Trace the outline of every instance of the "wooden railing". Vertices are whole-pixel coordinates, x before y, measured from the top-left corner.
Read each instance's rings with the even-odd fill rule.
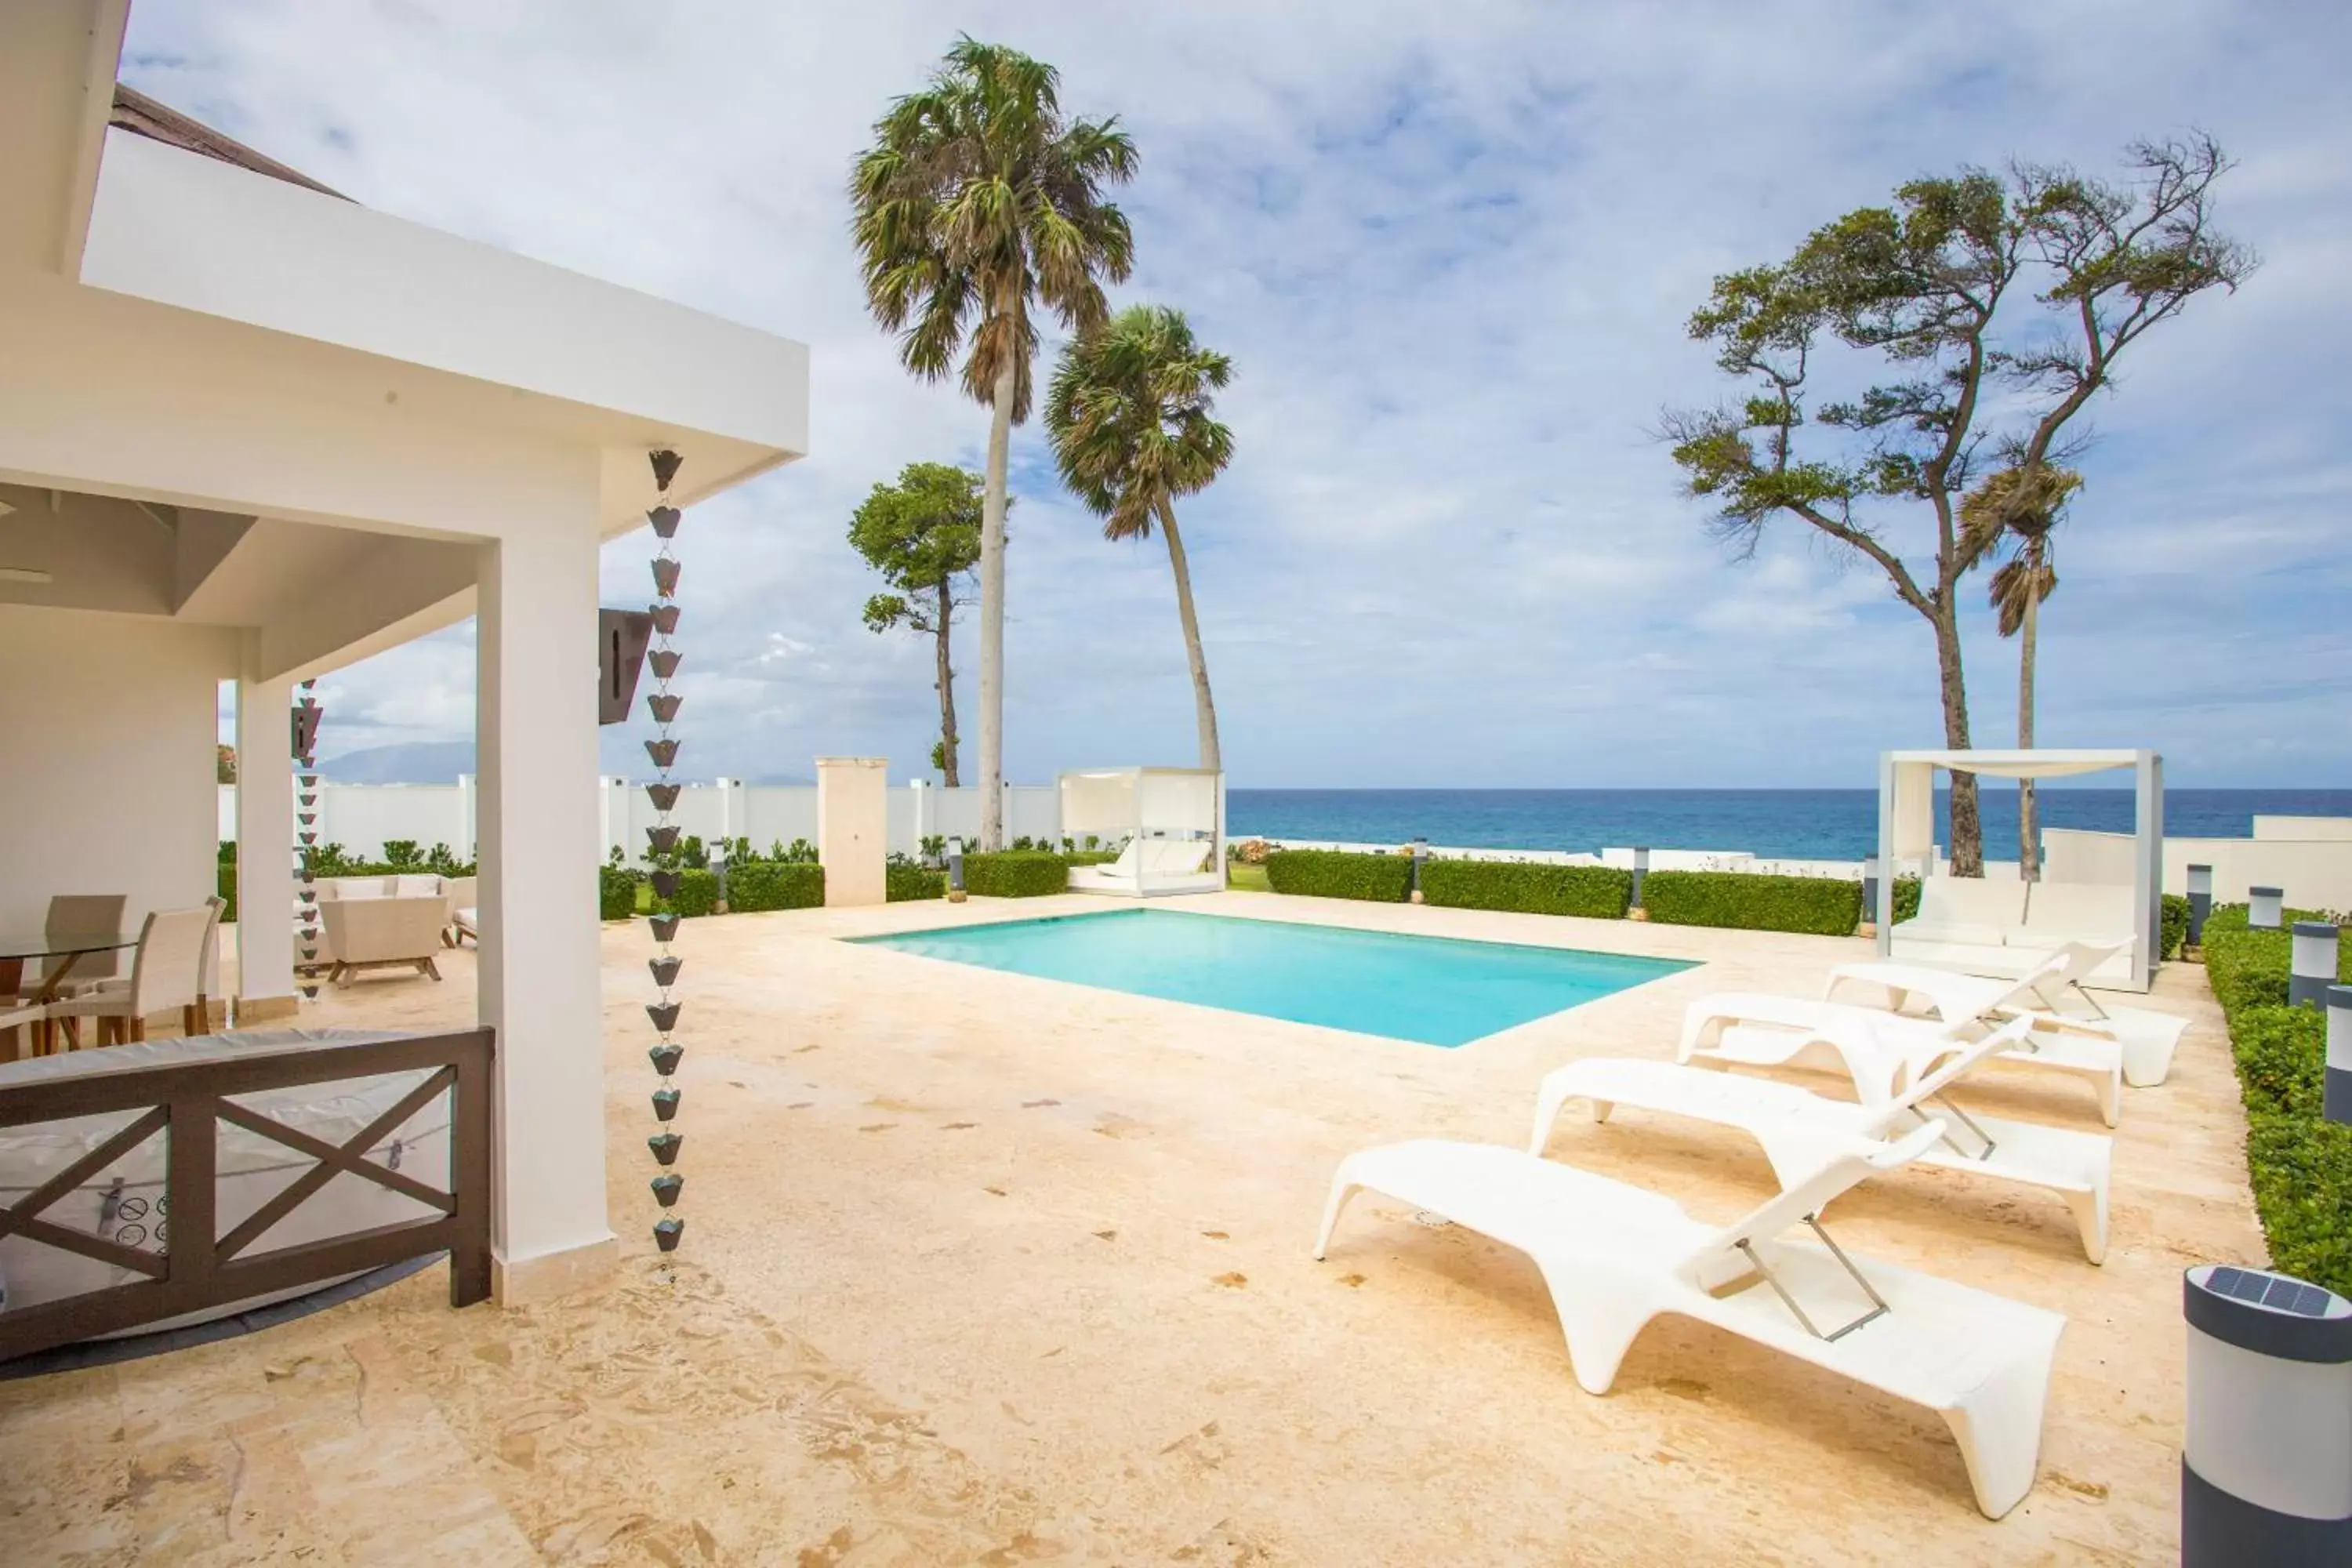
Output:
[[[484,1029],[197,1060],[0,1089],[0,1131],[76,1117],[141,1111],[126,1127],[0,1214],[0,1230],[131,1272],[136,1279],[0,1313],[0,1361],[443,1251],[450,1254],[453,1308],[484,1300],[490,1290],[491,1030]],[[159,1132],[169,1138],[163,1205],[171,1224],[160,1254],[42,1218],[44,1212]],[[426,1080],[341,1145],[328,1142],[230,1101],[233,1097],[420,1069]],[[413,1199],[434,1211],[431,1215],[242,1257],[251,1245],[344,1172]],[[223,1123],[264,1136],[318,1163],[225,1235],[217,1229],[215,1153]],[[445,1091],[451,1091],[449,1188],[439,1189],[366,1158],[369,1151]]]

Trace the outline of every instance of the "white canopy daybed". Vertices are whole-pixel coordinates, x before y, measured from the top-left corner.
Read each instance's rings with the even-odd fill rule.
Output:
[[[2162,820],[2162,762],[2152,750],[2034,750],[1894,751],[1882,754],[1877,897],[1873,915],[1881,955],[1984,973],[2014,975],[2066,942],[2124,942],[2124,948],[2088,977],[2085,984],[2147,992],[2160,954]],[[2103,884],[1939,876],[1935,859],[1935,774],[1938,769],[2004,779],[2048,779],[2129,768],[2136,774],[2137,804],[2132,882]],[[1897,926],[1893,920],[1894,881],[1906,873],[1922,877],[1922,897],[1917,915]]]
[[[1224,884],[1224,785],[1223,773],[1210,769],[1139,767],[1066,772],[1059,778],[1061,831],[1066,837],[1127,838],[1118,858],[1109,864],[1073,867],[1067,875],[1070,889],[1139,897],[1223,890]]]

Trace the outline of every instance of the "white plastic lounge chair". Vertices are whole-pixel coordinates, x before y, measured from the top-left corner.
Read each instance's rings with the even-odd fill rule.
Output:
[[[1315,1254],[1320,1259],[1349,1198],[1367,1187],[1529,1253],[1542,1272],[1559,1314],[1576,1381],[1594,1394],[1606,1394],[1639,1331],[1661,1313],[1683,1314],[1938,1412],[1954,1432],[1981,1511],[1998,1520],[2031,1490],[2061,1314],[1843,1251],[1816,1220],[1822,1205],[1868,1176],[1915,1159],[1942,1138],[1942,1122],[1932,1122],[1895,1143],[1847,1142],[1817,1170],[1724,1229],[1708,1226],[1661,1194],[1501,1146],[1430,1140],[1371,1148],[1344,1159],[1336,1173]],[[1817,1242],[1782,1238],[1801,1225],[1814,1231]]]
[[[1541,1154],[1565,1102],[1580,1099],[1591,1103],[1594,1121],[1606,1122],[1617,1105],[1679,1115],[1742,1130],[1756,1137],[1783,1186],[1803,1180],[1844,1139],[1885,1141],[1930,1120],[1929,1104],[1946,1120],[1941,1139],[1917,1157],[1922,1166],[1962,1171],[2054,1192],[2068,1203],[2089,1262],[2102,1264],[2106,1247],[2112,1140],[2104,1134],[1969,1115],[1947,1098],[1953,1083],[1994,1053],[2007,1048],[2032,1026],[2021,1018],[1963,1047],[1882,1108],[1830,1100],[1789,1084],[1649,1060],[1594,1058],[1570,1063],[1547,1076],[1540,1088],[1529,1153]]]
[[[2120,942],[2067,942],[2042,959],[2024,976],[2031,994],[2021,997],[2011,981],[1969,974],[1928,965],[1883,962],[1847,963],[1831,969],[1822,997],[1854,1001],[1853,987],[1876,988],[1891,1011],[1919,1013],[1947,1021],[1993,1016],[2032,1017],[2042,1028],[2072,1031],[2115,1041],[2121,1047],[2124,1079],[2136,1088],[2163,1083],[2187,1020],[2165,1013],[2103,1005],[2084,987],[2083,981],[2122,949]]]
[[[1696,999],[1687,1006],[1675,1060],[1706,1066],[1825,1066],[1846,1072],[1864,1104],[1880,1107],[1895,1098],[1916,1075],[1930,1072],[1945,1056],[1997,1027],[2000,1020],[1970,1016],[1953,1022],[1916,1018],[1845,1004],[1755,993],[1721,993]],[[2095,1092],[2104,1124],[2113,1128],[2119,1121],[2122,1079],[2121,1049],[2114,1041],[2080,1034],[2036,1031],[2000,1053],[2002,1059],[2080,1078]]]

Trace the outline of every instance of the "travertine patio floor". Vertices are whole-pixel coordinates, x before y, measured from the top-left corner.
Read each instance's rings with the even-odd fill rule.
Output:
[[[1814,989],[1826,964],[1867,952],[1861,942],[1227,894],[1187,903],[1218,911],[1698,958],[1706,965],[1452,1052],[956,966],[829,940],[836,935],[1104,906],[1079,899],[729,917],[684,929],[686,1246],[670,1265],[651,1252],[643,924],[604,932],[611,1207],[627,1259],[602,1286],[538,1309],[448,1310],[439,1266],[375,1295],[236,1342],[121,1366],[0,1384],[0,1561],[27,1563],[984,1563],[2152,1562],[2176,1557],[2183,1266],[2262,1256],[2242,1164],[2242,1121],[2217,1016],[2197,968],[2173,966],[2152,1001],[2194,1019],[2168,1086],[2128,1092],[2116,1152],[2113,1250],[2104,1269],[2084,1263],[2063,1205],[1928,1172],[1903,1172],[1843,1201],[1840,1236],[1849,1246],[2067,1312],[2037,1488],[2005,1522],[1976,1514],[1955,1448],[1938,1419],[1677,1319],[1645,1332],[1608,1398],[1580,1392],[1532,1266],[1463,1229],[1424,1227],[1384,1200],[1360,1199],[1325,1264],[1308,1251],[1334,1162],[1362,1144],[1424,1132],[1519,1142],[1541,1072],[1580,1053],[1669,1055],[1683,1002],[1715,988]],[[1729,1218],[1769,1191],[1768,1167],[1743,1140],[1630,1114],[1604,1127],[1563,1118],[1552,1155],[1671,1193],[1704,1217]],[[305,1021],[431,1025],[471,1016],[468,956],[446,963],[446,984],[373,976],[331,993]],[[1971,1097],[1986,1109],[2095,1128],[2087,1093],[2002,1069]]]

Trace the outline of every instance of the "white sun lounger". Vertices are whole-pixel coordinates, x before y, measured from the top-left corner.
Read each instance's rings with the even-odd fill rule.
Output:
[[[1843,1004],[1757,993],[1720,993],[1699,998],[1687,1005],[1675,1060],[1705,1066],[1825,1066],[1846,1072],[1864,1105],[1882,1106],[1894,1100],[1915,1076],[1931,1072],[1945,1057],[1997,1026],[2000,1021],[1969,1016],[1949,1024]],[[2121,1049],[2114,1041],[2081,1034],[2035,1031],[2000,1053],[2003,1060],[2063,1073],[2084,1081],[2096,1096],[2102,1121],[2111,1128],[2119,1121],[2122,1077]]]
[[[1827,1099],[1793,1085],[1650,1060],[1595,1058],[1572,1062],[1547,1075],[1540,1088],[1529,1153],[1541,1154],[1561,1109],[1571,1099],[1590,1101],[1594,1121],[1606,1122],[1618,1105],[1675,1114],[1740,1129],[1757,1139],[1784,1187],[1805,1178],[1843,1140],[1888,1140],[1930,1120],[1929,1105],[1947,1120],[1941,1138],[1917,1156],[1921,1166],[1960,1171],[2054,1192],[2069,1205],[2089,1262],[2102,1263],[2105,1253],[2112,1141],[2107,1135],[1968,1114],[1946,1098],[1953,1082],[2030,1030],[2031,1021],[2020,1019],[1965,1047],[1883,1107],[1871,1107]]]
[[[1843,1252],[1815,1219],[1822,1205],[1866,1177],[1919,1156],[1943,1135],[1937,1121],[1895,1143],[1847,1142],[1814,1173],[1720,1230],[1691,1217],[1667,1196],[1500,1146],[1431,1140],[1372,1148],[1347,1157],[1336,1173],[1315,1254],[1321,1259],[1348,1199],[1364,1188],[1444,1216],[1532,1256],[1553,1296],[1576,1380],[1591,1394],[1606,1394],[1640,1330],[1662,1313],[1685,1315],[1938,1412],[1956,1437],[1981,1511],[1998,1520],[2029,1493],[2036,1472],[2040,1430],[2063,1316],[1956,1283]],[[1802,1225],[1819,1239],[1782,1239]]]
[[[1919,1011],[1947,1021],[1990,1016],[2032,1017],[2045,1030],[2068,1031],[2115,1041],[2121,1048],[2124,1080],[2136,1088],[2163,1083],[2187,1020],[2149,1010],[2103,1006],[2082,984],[2083,980],[2120,949],[2116,943],[2070,942],[2048,955],[2025,976],[2030,994],[2019,996],[2014,981],[1978,976],[1923,964],[1871,961],[1833,966],[1822,992],[1826,1001],[1858,985],[1883,993],[1887,1008],[1898,1012]]]

